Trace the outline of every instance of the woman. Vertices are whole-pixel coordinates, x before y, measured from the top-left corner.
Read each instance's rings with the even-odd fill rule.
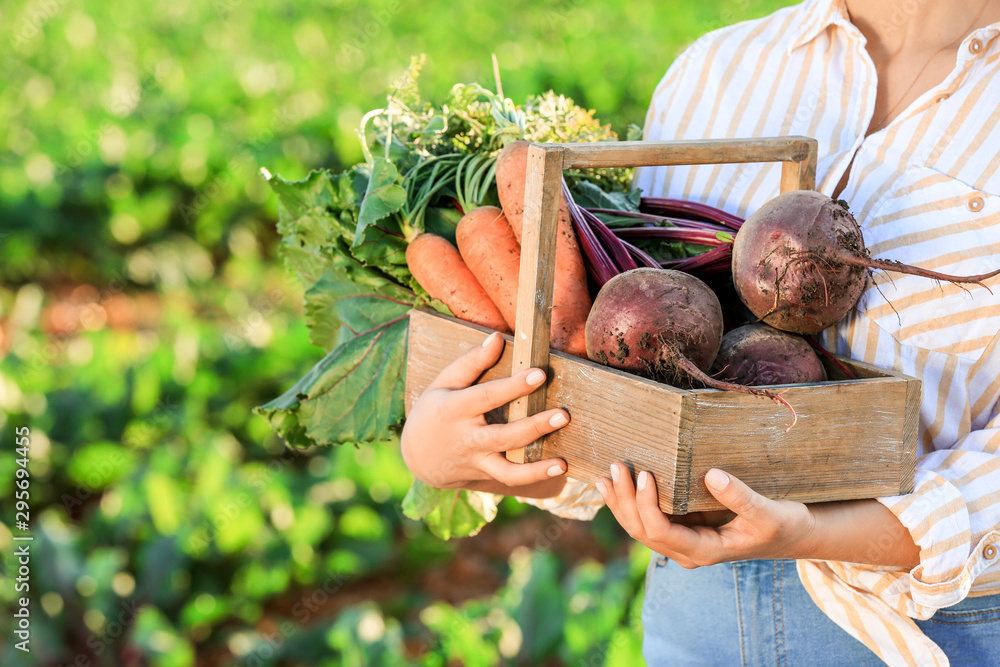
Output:
[[[478,387],[466,388],[501,352],[497,336],[446,368],[414,409],[403,433],[403,455],[417,476],[433,483],[541,498],[536,505],[586,519],[604,500],[629,534],[655,551],[649,570],[644,610],[644,652],[650,664],[879,664],[948,664],[949,659],[996,662],[1000,645],[1000,495],[1000,288],[964,290],[924,279],[879,274],[829,342],[839,353],[922,378],[921,441],[914,493],[897,498],[808,505],[762,498],[725,471],[709,471],[704,483],[729,511],[673,521],[655,507],[655,480],[640,470],[634,483],[621,463],[596,484],[597,492],[563,480],[564,463],[556,459],[517,467],[501,455],[565,424],[569,415],[554,409],[509,425],[485,425],[484,411],[530,391],[545,379],[537,369]],[[646,140],[802,134],[819,140],[818,190],[850,202],[872,254],[955,274],[985,273],[1000,263],[1000,2],[929,0],[815,0],[704,36],[676,60],[657,89],[646,120]],[[779,192],[776,164],[643,168],[635,179],[645,195],[693,198],[745,215]]]

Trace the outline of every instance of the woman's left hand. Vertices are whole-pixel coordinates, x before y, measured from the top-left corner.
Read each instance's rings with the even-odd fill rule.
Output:
[[[613,481],[606,478],[597,479],[597,487],[616,518],[630,536],[662,555],[688,569],[723,562],[755,558],[804,558],[812,550],[807,546],[814,535],[816,523],[814,516],[805,504],[786,500],[772,500],[756,493],[735,477],[716,469],[709,470],[705,477],[705,484],[714,497],[731,512],[732,520],[717,526],[719,513],[701,513],[672,518],[659,510],[655,482],[650,472],[640,471],[634,487],[628,468],[618,461],[611,465]]]

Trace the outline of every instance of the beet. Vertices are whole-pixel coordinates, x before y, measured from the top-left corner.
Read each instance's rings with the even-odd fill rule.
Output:
[[[744,222],[734,239],[732,263],[734,283],[741,299],[757,318],[779,329],[802,334],[814,334],[841,320],[855,304],[865,288],[869,269],[889,270],[957,283],[977,283],[1000,274],[1000,269],[991,273],[973,276],[955,276],[922,269],[892,261],[871,258],[865,246],[860,228],[845,203],[809,189],[781,194],[767,202]]]
[[[689,374],[676,363],[681,356],[703,371],[708,369],[717,354],[723,333],[722,310],[717,297],[703,282],[689,274],[667,269],[639,268],[616,275],[603,286],[595,300],[586,324],[586,349],[590,359],[676,386],[690,384]]]
[[[717,380],[706,374],[719,349],[723,333],[722,310],[717,297],[707,285],[690,274],[668,269],[638,268],[616,275],[604,284],[594,301],[586,326],[586,345],[588,357],[592,360],[676,386],[692,386],[696,381],[708,387],[765,396],[792,409],[784,399],[768,391]]]
[[[741,326],[726,333],[723,337],[719,352],[711,369],[714,376],[743,385],[754,386],[819,382],[828,380],[825,368],[811,346],[802,336],[782,331],[763,323],[755,323]]]

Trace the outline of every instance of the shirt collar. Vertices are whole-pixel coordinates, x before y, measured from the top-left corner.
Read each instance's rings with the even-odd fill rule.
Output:
[[[850,22],[845,0],[805,0],[799,8],[803,15],[800,32],[789,42],[788,52],[805,45],[812,41],[832,25],[850,26],[857,30]],[[966,43],[974,39],[979,39],[985,44],[989,42],[1000,33],[1000,21],[988,26],[975,30],[965,38],[960,53],[968,55],[968,50],[964,48]]]
[[[803,14],[803,19],[797,35],[790,41],[788,49],[789,52],[810,42],[832,25],[849,23],[845,0],[807,0],[800,7]]]

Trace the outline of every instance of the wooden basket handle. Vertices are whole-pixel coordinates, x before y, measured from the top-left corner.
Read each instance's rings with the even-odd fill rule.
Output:
[[[555,245],[563,170],[573,168],[586,168],[782,162],[780,192],[815,188],[815,174],[817,159],[817,142],[813,138],[793,136],[751,139],[561,143],[532,144],[528,150],[518,295],[513,350],[512,375],[530,366],[548,370],[552,298],[555,263]],[[508,422],[545,410],[545,385],[510,404]],[[524,448],[508,451],[507,458],[518,464],[542,459],[542,438]]]

